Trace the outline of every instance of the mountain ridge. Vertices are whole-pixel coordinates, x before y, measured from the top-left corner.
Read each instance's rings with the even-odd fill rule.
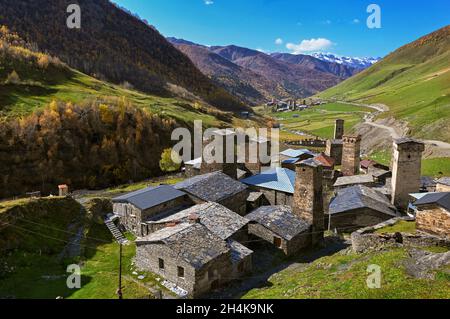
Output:
[[[66,7],[73,2],[69,0],[55,0],[50,2],[45,0],[24,0],[19,2],[12,0],[1,0],[0,5],[0,25],[5,25],[18,34],[28,42],[36,45],[39,49],[59,58],[70,66],[87,74],[117,84],[128,82],[135,88],[146,93],[168,96],[176,94],[171,88],[171,84],[181,87],[198,96],[214,106],[229,111],[238,111],[246,109],[242,103],[223,89],[217,86],[198,70],[188,58],[173,47],[157,30],[106,0],[91,1],[87,0],[78,0],[79,4],[82,8],[82,27],[78,29],[68,29],[66,25]]]

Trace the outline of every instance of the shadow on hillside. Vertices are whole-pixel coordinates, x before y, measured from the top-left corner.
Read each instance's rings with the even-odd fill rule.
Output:
[[[271,244],[264,242],[257,242],[248,246],[254,251],[253,258],[253,272],[241,280],[234,282],[222,289],[212,293],[204,297],[210,299],[239,299],[249,291],[256,288],[266,288],[274,285],[269,281],[270,277],[290,267],[297,266],[301,269],[316,260],[323,257],[332,255],[350,246],[344,240],[336,238],[327,238],[324,247],[309,250],[301,252],[298,256],[287,258],[277,249]]]

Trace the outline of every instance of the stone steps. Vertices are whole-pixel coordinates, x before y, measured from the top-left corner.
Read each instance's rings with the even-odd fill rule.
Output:
[[[119,244],[127,244],[128,242],[128,241],[122,233],[117,227],[111,220],[105,220],[105,224],[112,234],[113,236]]]

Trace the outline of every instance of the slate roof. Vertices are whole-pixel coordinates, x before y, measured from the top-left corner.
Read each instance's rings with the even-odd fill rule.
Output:
[[[397,144],[412,143],[424,144],[420,141],[412,138],[407,137],[403,137],[401,138],[396,139],[393,141]]]
[[[253,251],[239,243],[233,240],[228,240],[228,245],[231,251],[231,259],[233,263],[237,263],[244,259],[246,257],[254,253],[253,252]]]
[[[397,216],[395,207],[391,203],[387,197],[381,193],[373,189],[363,185],[357,185],[339,190],[336,197],[331,202],[329,208],[329,214],[336,214],[343,213],[362,208],[369,208],[391,216]]]
[[[317,155],[307,149],[300,149],[296,150],[292,149],[288,149],[284,151],[279,154],[281,155],[293,158],[297,158],[304,154],[307,154],[313,156]]]
[[[334,187],[340,187],[350,185],[361,184],[365,184],[374,183],[374,180],[373,175],[369,174],[368,174],[363,175],[345,176],[344,176],[337,179],[334,185]]]
[[[413,205],[418,206],[434,204],[438,205],[447,210],[450,211],[450,192],[439,192],[437,193],[429,193],[424,196],[416,201]]]
[[[167,217],[149,222],[159,224],[164,223],[168,223],[176,221],[183,223],[189,221],[189,217],[194,216],[198,217],[200,224],[204,225],[206,228],[217,236],[224,240],[229,238],[246,225],[248,224],[249,220],[242,216],[217,203],[209,202],[207,203],[199,204]]]
[[[309,222],[299,218],[292,213],[292,209],[288,206],[263,206],[246,215],[246,218],[253,222],[260,224],[286,240],[290,240],[302,232],[308,231],[311,225]]]
[[[195,176],[179,183],[173,186],[177,189],[184,191],[204,201],[219,202],[247,189],[247,186],[239,181],[233,179],[227,175],[219,171],[201,175]]]
[[[249,185],[270,189],[292,194],[294,193],[295,185],[295,172],[289,169],[276,167],[278,168],[272,169],[253,176],[247,178],[242,180],[242,183]]]
[[[435,187],[437,183],[432,177],[424,176],[423,175],[420,179],[422,188],[423,187]],[[448,178],[448,184],[450,187],[450,178]],[[445,183],[440,183],[443,184]]]
[[[438,178],[437,183],[445,185],[450,186],[450,177],[443,177],[439,179]]]
[[[129,203],[135,206],[141,210],[144,210],[150,208],[186,195],[186,193],[176,189],[173,186],[165,185],[154,187],[150,187],[123,195],[113,198],[113,203]]]
[[[181,258],[190,264],[196,269],[200,269],[212,260],[230,251],[227,242],[223,240],[211,232],[204,226],[200,224],[194,224],[185,223],[172,227],[165,228],[142,238],[138,238],[136,241],[136,245],[141,245],[157,243],[163,243],[176,254]]]

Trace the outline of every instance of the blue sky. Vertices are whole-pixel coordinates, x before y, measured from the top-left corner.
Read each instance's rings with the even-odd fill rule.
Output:
[[[304,50],[319,48],[325,51],[343,55],[360,56],[384,56],[399,47],[450,23],[450,0],[373,0],[369,1],[355,0],[218,0],[114,0],[118,4],[123,6],[147,20],[166,36],[172,36],[207,45],[225,45],[232,44],[272,52],[287,52],[308,53]],[[368,4],[377,3],[381,9],[381,29],[369,29],[365,23],[369,15],[366,11]]]

